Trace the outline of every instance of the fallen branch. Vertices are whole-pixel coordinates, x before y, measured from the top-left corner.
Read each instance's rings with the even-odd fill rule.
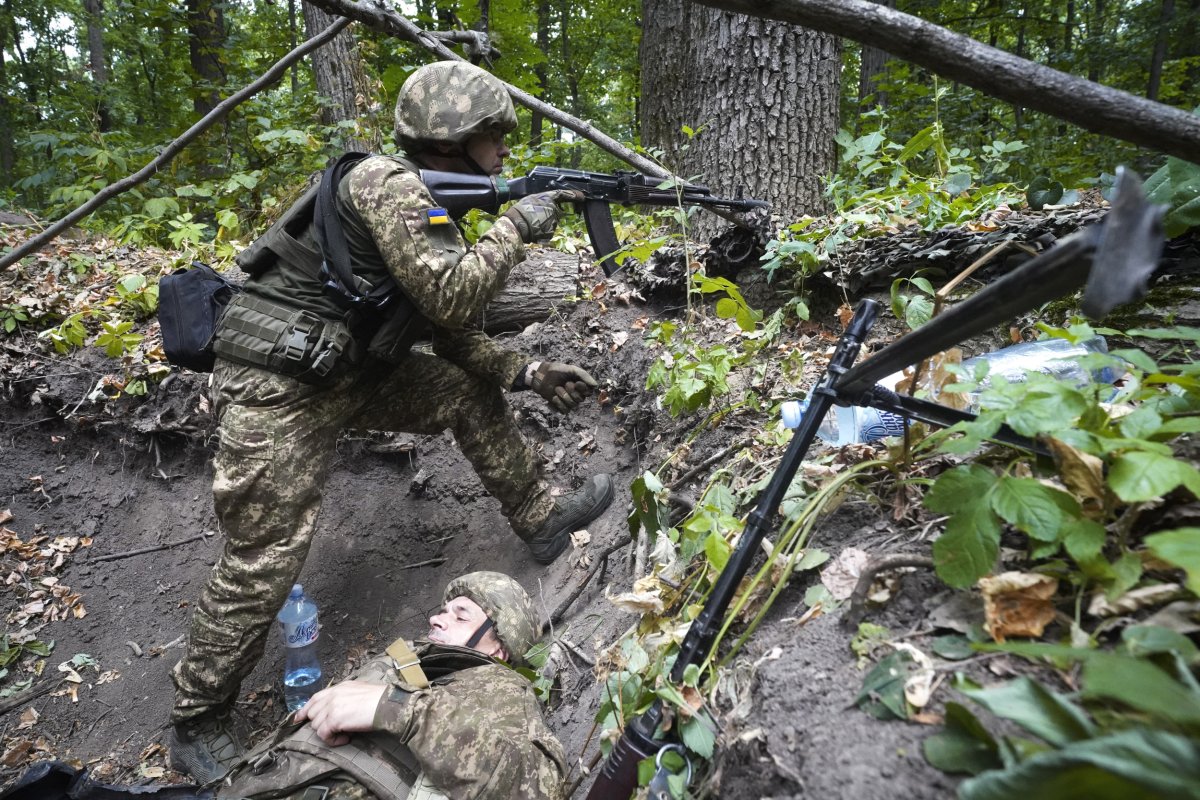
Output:
[[[701,4],[728,11],[777,20],[856,40],[1013,104],[1032,108],[1090,131],[1153,149],[1200,164],[1200,116],[1041,65],[891,8],[865,0],[695,0]]]
[[[423,561],[405,565],[398,567],[399,570],[414,569],[427,566],[437,566],[443,564],[447,559],[444,557],[438,557]]]
[[[749,445],[752,440],[747,437],[736,441],[721,450],[693,467],[666,487],[670,489],[677,489],[683,487],[705,469],[723,460],[733,453]]]
[[[866,612],[865,605],[870,588],[878,574],[885,571],[905,567],[923,567],[931,569],[935,567],[932,557],[902,554],[872,557],[864,567],[850,597],[849,607],[841,621],[844,629],[855,629],[865,616]]]
[[[569,607],[580,595],[584,589],[599,570],[606,563],[609,556],[618,550],[627,546],[632,542],[632,536],[627,535],[608,547],[597,559],[588,573],[567,598],[555,609],[550,618],[550,626],[558,624]]]
[[[201,533],[185,539],[165,543],[158,545],[141,548],[124,552],[90,558],[87,563],[96,563],[117,560],[172,548],[207,538],[205,534]]]
[[[419,45],[445,60],[466,61],[445,45],[437,34],[423,31],[401,14],[382,4],[374,4],[357,0],[311,0],[312,4],[330,13],[350,18],[391,35]],[[554,122],[571,130],[595,144],[603,150],[629,164],[641,172],[662,179],[672,177],[661,166],[625,147],[590,124],[564,112],[509,84],[505,84],[514,101],[543,115]]]
[[[278,80],[290,66],[310,52],[322,46],[350,24],[349,19],[339,19],[324,31],[295,48],[276,63],[259,78],[238,92],[225,99],[210,112],[162,150],[157,157],[139,171],[107,186],[86,202],[38,234],[0,258],[0,270],[5,269],[31,253],[40,249],[73,224],[91,213],[113,197],[142,183],[158,172],[188,144],[210,127],[225,117],[234,108]]]
[[[65,674],[59,677],[46,680],[6,699],[0,701],[0,716],[43,695],[59,686],[66,678]]]

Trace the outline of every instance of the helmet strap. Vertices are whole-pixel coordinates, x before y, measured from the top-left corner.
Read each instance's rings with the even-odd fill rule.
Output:
[[[466,643],[466,647],[474,649],[486,634],[490,630],[494,627],[494,621],[488,616],[485,620]]]

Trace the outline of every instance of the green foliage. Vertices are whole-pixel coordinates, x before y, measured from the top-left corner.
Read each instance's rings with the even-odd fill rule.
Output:
[[[1200,782],[1200,688],[1191,672],[1200,662],[1196,646],[1184,636],[1164,628],[1133,625],[1124,629],[1120,646],[1112,653],[1038,644],[989,645],[983,649],[1012,652],[1029,657],[1045,656],[1082,664],[1081,690],[1075,698],[1064,696],[1027,676],[993,688],[982,688],[959,676],[958,690],[1021,733],[992,734],[965,706],[947,703],[945,729],[924,741],[925,758],[938,769],[974,775],[959,786],[959,796],[967,800],[989,800],[1016,796],[1047,799],[1083,794],[1095,798],[1156,797],[1187,797]]]
[[[1167,237],[1174,237],[1200,225],[1200,165],[1170,156],[1162,167],[1147,178],[1144,186],[1149,201],[1167,205],[1168,211],[1163,222]]]
[[[0,326],[6,334],[10,334],[16,332],[19,328],[21,324],[29,321],[29,315],[22,306],[17,303],[10,303],[0,307]]]
[[[1027,537],[1032,557],[1043,560],[1065,553],[1075,564],[1074,581],[1099,583],[1113,596],[1134,586],[1140,578],[1141,565],[1127,536],[1109,536],[1109,530],[1117,531],[1118,518],[1181,487],[1200,495],[1200,469],[1174,455],[1168,441],[1196,429],[1195,414],[1200,408],[1196,362],[1159,364],[1140,350],[1119,350],[1114,353],[1126,360],[1119,368],[1130,372],[1116,401],[1132,405],[1132,413],[1115,412],[1099,401],[1112,388],[1104,386],[1079,387],[1033,372],[1024,383],[1009,383],[998,376],[982,394],[978,419],[932,437],[942,450],[964,454],[1005,424],[1020,434],[1050,442],[1058,462],[1058,481],[1023,477],[1037,466],[1028,456],[1015,459],[1000,471],[978,464],[962,464],[940,475],[923,499],[928,509],[950,516],[944,533],[933,545],[937,574],[952,587],[968,587],[993,570],[999,553],[1001,531],[1006,524]],[[1200,565],[1187,533],[1165,532],[1146,544],[1192,574]],[[1200,330],[1170,329],[1158,335],[1180,337],[1193,346],[1200,338]],[[1047,329],[1057,335],[1087,339],[1093,331],[1080,324],[1069,329]],[[1085,358],[1093,370],[1114,357],[1096,353]],[[947,386],[951,390],[979,388],[973,381]]]

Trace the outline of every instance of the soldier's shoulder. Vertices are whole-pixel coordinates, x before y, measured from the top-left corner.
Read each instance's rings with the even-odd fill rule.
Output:
[[[372,155],[362,161],[351,170],[345,182],[347,193],[356,200],[371,200],[384,191],[392,202],[403,201],[406,196],[421,196],[427,193],[418,172],[412,163],[398,157],[386,155]]]

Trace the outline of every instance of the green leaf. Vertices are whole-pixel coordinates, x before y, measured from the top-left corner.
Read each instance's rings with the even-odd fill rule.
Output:
[[[1200,594],[1200,528],[1188,527],[1156,533],[1146,537],[1145,542],[1150,551],[1159,558],[1183,569],[1187,576],[1187,586],[1193,593]]]
[[[963,689],[964,693],[996,715],[1012,721],[1030,733],[1057,747],[1065,746],[1070,742],[1087,739],[1095,734],[1095,728],[1083,711],[1059,695],[1025,675],[1007,684],[983,689]]]
[[[1151,714],[1163,720],[1190,728],[1200,734],[1200,697],[1150,661],[1108,653],[1096,653],[1085,660],[1083,673],[1084,697],[1116,700],[1135,710]]]
[[[1004,771],[991,771],[965,781],[957,788],[960,800],[1063,800],[1068,797],[1083,800],[1146,800],[1195,797],[1195,787],[1200,784],[1200,744],[1183,737],[1157,730],[1130,730],[1092,740],[1074,743],[1061,750],[1038,753]]]
[[[979,503],[952,516],[943,534],[933,543],[933,554],[936,573],[946,584],[954,588],[964,588],[974,585],[977,580],[991,572],[999,555],[1000,527],[997,517],[985,503]]]
[[[977,654],[967,637],[959,634],[950,634],[933,638],[931,642],[931,649],[935,654],[944,659],[954,661],[961,660]]]
[[[54,642],[45,643],[38,640],[33,640],[25,643],[23,646],[25,650],[37,656],[46,657],[50,655],[54,647]]]
[[[1062,532],[1062,538],[1068,554],[1077,562],[1082,562],[1099,556],[1106,540],[1107,532],[1103,525],[1089,519],[1076,519],[1067,523]]]
[[[1114,461],[1108,476],[1108,483],[1116,495],[1125,502],[1142,502],[1155,499],[1167,494],[1182,483],[1186,483],[1189,488],[1200,487],[1200,472],[1194,467],[1172,457],[1144,451],[1134,451],[1118,456]]]
[[[706,537],[704,548],[707,559],[716,571],[723,570],[730,556],[731,548],[729,544],[719,532],[713,531]]]
[[[698,715],[684,720],[680,727],[680,734],[684,744],[687,748],[704,758],[711,759],[714,750],[715,740],[715,734],[704,719]]]
[[[904,309],[904,316],[905,324],[911,329],[916,329],[927,323],[931,319],[933,312],[933,303],[928,297],[918,295],[910,297]]]
[[[1064,525],[1080,515],[1079,503],[1070,495],[1047,486],[1032,478],[1016,478],[1005,476],[998,481],[991,496],[991,506],[1000,517],[1037,540],[1049,542],[1057,541]]]
[[[1188,662],[1193,662],[1200,654],[1200,648],[1184,635],[1170,629],[1153,625],[1132,625],[1122,630],[1122,644],[1126,652],[1133,656],[1154,655],[1164,653],[1178,654]]]
[[[907,702],[904,695],[904,685],[909,673],[908,667],[912,664],[912,655],[907,651],[898,649],[879,662],[866,676],[862,687],[854,702],[867,713],[878,719],[908,719]]]
[[[987,498],[997,480],[992,471],[974,464],[954,468],[940,475],[924,498],[924,505],[931,510],[943,514],[952,514],[982,503],[986,506]]]
[[[910,159],[914,156],[926,151],[932,147],[934,140],[935,126],[931,125],[923,129],[910,138],[896,158],[898,162],[902,163]]]
[[[1041,210],[1044,206],[1058,203],[1063,195],[1064,189],[1063,185],[1044,176],[1039,176],[1031,182],[1026,192],[1027,202],[1032,210]]]
[[[934,767],[948,773],[965,773],[976,775],[986,770],[1000,768],[1002,764],[994,738],[970,711],[960,704],[947,701],[945,712],[945,729],[925,739],[922,746],[926,760]]]

